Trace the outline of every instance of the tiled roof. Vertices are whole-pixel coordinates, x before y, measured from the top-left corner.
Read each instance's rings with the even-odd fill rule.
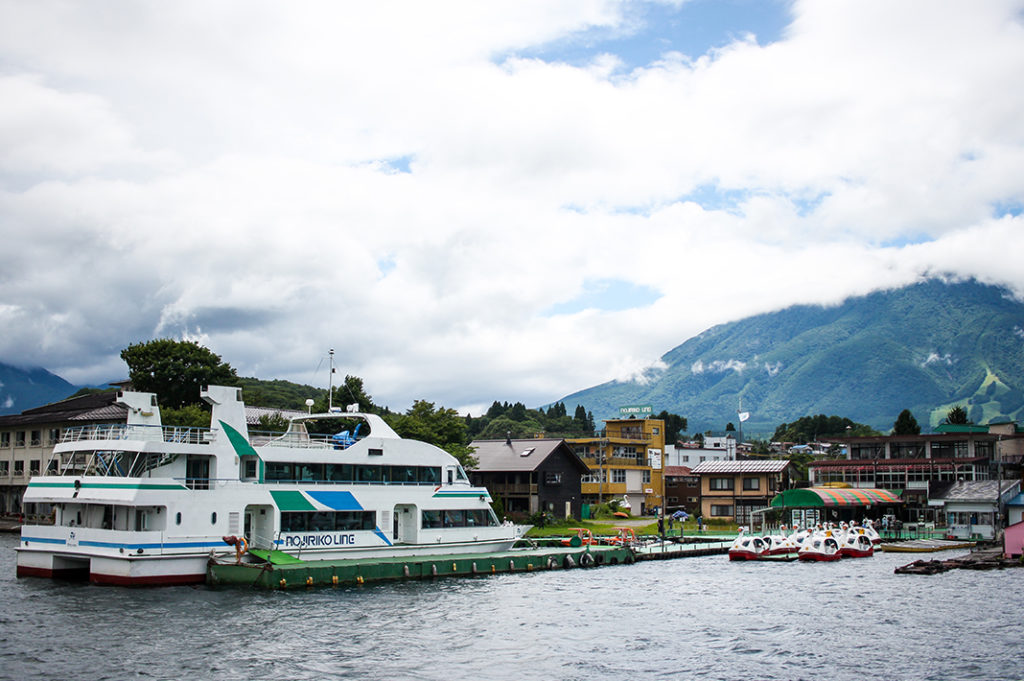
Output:
[[[127,416],[126,406],[115,402],[117,392],[106,392],[72,398],[24,411],[20,414],[0,416],[0,427],[5,426],[57,424],[68,422],[125,421]]]
[[[518,471],[522,472],[534,470],[560,447],[564,448],[566,455],[575,461],[581,471],[588,472],[589,468],[583,462],[562,439],[521,439],[508,441],[503,440],[474,440],[469,446],[476,449],[472,454],[479,462],[473,471],[484,472]]]
[[[712,474],[753,473],[780,473],[790,464],[788,460],[771,459],[773,460],[742,460],[708,461],[700,463],[692,469],[693,475]]]
[[[1014,489],[1019,490],[1020,480],[1008,481],[984,480],[982,481],[958,481],[944,492],[932,498],[936,500],[970,502],[994,502],[997,494],[997,484],[1001,482],[999,492],[1004,495]]]

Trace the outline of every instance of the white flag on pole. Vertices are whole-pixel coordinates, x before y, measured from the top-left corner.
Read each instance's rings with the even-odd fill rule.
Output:
[[[739,420],[741,423],[749,419],[751,413],[747,412],[739,412],[738,415]]]

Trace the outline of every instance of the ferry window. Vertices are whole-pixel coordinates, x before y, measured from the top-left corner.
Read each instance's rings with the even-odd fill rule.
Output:
[[[456,469],[456,476],[458,480],[468,481],[467,476],[462,466],[460,464]]]
[[[176,515],[176,520],[175,518],[176,525],[181,525],[182,517],[182,516],[181,512],[177,512]]]
[[[311,514],[309,521],[309,531],[320,532],[334,531],[335,527],[335,513],[323,511]]]
[[[297,478],[304,481],[312,481],[324,479],[323,470],[323,465],[319,464],[297,464]]]
[[[281,462],[267,462],[266,467],[265,476],[267,480],[295,480],[291,463]]]
[[[467,511],[467,521],[470,526],[486,526],[497,523],[490,523],[493,514],[489,509],[476,509],[474,510]]]
[[[379,482],[381,479],[381,467],[376,465],[362,465],[356,467],[357,477],[357,482]]]
[[[443,512],[443,522],[445,527],[462,527],[466,526],[466,511],[462,510],[447,510]]]
[[[379,448],[368,448],[367,453],[371,456],[383,456],[383,450]]]
[[[404,467],[394,467],[391,481],[402,484],[414,484],[418,482],[418,472],[416,467],[410,466]]]
[[[252,479],[257,477],[257,460],[250,457],[245,460],[244,469],[244,477]]]
[[[333,482],[352,482],[352,464],[327,464],[325,468],[325,474],[327,479]]]
[[[440,481],[440,468],[432,467],[421,467],[419,470],[419,482],[426,484],[438,485]]]
[[[434,510],[424,510],[422,513],[422,528],[438,528],[442,527],[441,512]]]
[[[216,524],[217,520],[217,514],[215,511],[211,513],[211,524]]]

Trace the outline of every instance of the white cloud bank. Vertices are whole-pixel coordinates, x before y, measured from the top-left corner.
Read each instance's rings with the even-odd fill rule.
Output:
[[[44,0],[0,3],[0,212],[6,249],[0,280],[0,362],[45,366],[78,383],[123,377],[118,351],[131,342],[187,334],[202,340],[244,374],[326,384],[313,370],[333,346],[342,372],[361,375],[377,401],[401,410],[419,397],[457,408],[511,399],[537,404],[615,377],[636,375],[669,349],[711,325],[795,303],[828,303],[937,272],[976,277],[1024,292],[1020,209],[1024,202],[1023,2],[794,2],[783,39],[765,45],[748,36],[705,55],[664,54],[660,60],[629,71],[597,44],[591,64],[575,66],[515,56],[597,26],[619,31],[637,30],[636,4],[577,2],[301,4],[109,2],[103,8]],[[661,294],[631,309],[548,314],[587,292],[588,283],[610,278]]]

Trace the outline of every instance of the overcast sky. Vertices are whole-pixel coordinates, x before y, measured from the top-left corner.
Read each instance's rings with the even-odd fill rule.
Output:
[[[337,371],[361,376],[377,402],[401,411],[417,398],[476,413],[496,399],[536,406],[608,380],[629,378],[690,337],[716,324],[798,303],[828,303],[935,274],[971,276],[1024,293],[1024,1],[771,0],[422,2],[0,1],[0,328],[0,362],[44,367],[77,384],[125,378],[120,349],[160,336],[198,340],[246,375],[327,386],[326,351],[335,348]]]

